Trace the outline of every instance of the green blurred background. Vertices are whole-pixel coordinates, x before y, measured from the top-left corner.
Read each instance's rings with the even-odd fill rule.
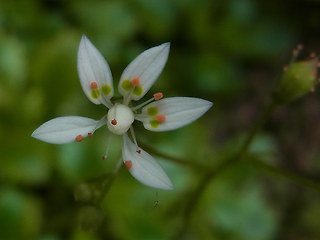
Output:
[[[171,42],[171,51],[166,67],[149,94],[160,91],[166,96],[189,96],[200,97],[214,102],[215,106],[201,119],[185,128],[169,132],[157,133],[146,131],[138,122],[135,127],[138,140],[164,153],[212,165],[218,164],[222,156],[234,151],[268,100],[284,66],[290,61],[292,49],[299,43],[305,44],[305,54],[320,50],[320,3],[316,0],[293,0],[289,1],[267,0],[126,0],[102,1],[24,0],[19,1],[1,0],[0,5],[0,136],[1,143],[0,188],[0,239],[74,240],[123,239],[169,239],[174,237],[182,221],[182,207],[189,197],[188,192],[194,187],[203,173],[197,168],[182,166],[166,159],[156,158],[165,169],[175,185],[175,191],[159,191],[140,185],[124,168],[115,180],[100,207],[90,203],[87,179],[98,185],[96,177],[103,176],[111,171],[120,155],[121,138],[112,142],[110,157],[105,161],[101,160],[107,143],[108,133],[106,128],[99,130],[92,139],[65,145],[50,145],[29,137],[32,131],[45,121],[58,116],[77,115],[99,119],[107,110],[102,106],[96,106],[86,99],[79,84],[76,67],[77,48],[82,34],[86,34],[109,62],[116,84],[127,64],[145,49],[166,42]],[[200,200],[183,239],[227,239],[237,240],[298,239],[320,239],[320,193],[267,173],[249,164],[238,164],[223,173],[211,183]],[[320,138],[320,98],[318,90],[274,112],[264,128],[255,139],[249,151],[259,159],[302,176],[320,181],[320,152],[318,146]]]

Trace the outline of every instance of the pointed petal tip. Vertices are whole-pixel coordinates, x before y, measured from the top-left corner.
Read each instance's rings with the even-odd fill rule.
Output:
[[[136,178],[141,183],[144,185],[148,186],[149,187],[158,189],[163,190],[174,190],[174,187],[172,183],[170,182],[172,181],[165,183],[162,182],[161,185],[157,184],[156,185],[149,183],[151,182],[147,183],[142,181]]]
[[[38,139],[37,136],[39,131],[39,127],[37,128],[31,133],[31,137]]]
[[[87,45],[87,43],[91,43],[92,44],[88,38],[84,33],[81,38],[78,50],[78,53],[83,47],[84,49]]]
[[[172,183],[170,182],[171,183],[167,185],[167,187],[161,189],[166,190],[174,190],[174,187]]]
[[[171,44],[170,42],[166,42],[161,45],[164,45],[166,47],[170,48]]]
[[[169,55],[169,53],[171,44],[170,42],[165,42],[167,43],[164,43],[160,45],[159,46],[159,47],[163,47],[163,50],[167,51]]]
[[[211,108],[214,104],[214,102],[208,101],[208,104]]]
[[[33,131],[30,136],[34,138],[35,138],[35,131]]]
[[[86,40],[88,40],[88,38],[84,33],[81,37],[81,41]]]

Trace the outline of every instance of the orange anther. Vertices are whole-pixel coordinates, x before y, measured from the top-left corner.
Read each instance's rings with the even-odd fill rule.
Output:
[[[141,150],[140,149],[136,151],[138,154],[141,154]]]
[[[131,82],[132,85],[136,87],[140,85],[140,81],[138,77],[134,78]]]
[[[117,125],[117,120],[115,119],[114,118],[111,122],[112,125]]]
[[[91,138],[93,134],[94,133],[88,133],[88,137]]]
[[[125,161],[125,166],[129,169],[133,168],[132,167],[132,161]]]
[[[91,82],[90,84],[90,88],[93,90],[95,90],[99,87],[98,86],[97,82]]]
[[[315,58],[316,56],[317,55],[313,52],[311,53],[310,54],[310,58]]]
[[[156,93],[153,95],[155,100],[161,100],[159,99],[163,98],[163,93],[159,92],[160,93]]]
[[[157,115],[156,118],[157,122],[161,123],[165,121],[166,120],[166,116],[164,115]]]
[[[81,142],[84,138],[83,139],[82,135],[78,135],[77,137],[76,135],[75,141],[77,142]]]

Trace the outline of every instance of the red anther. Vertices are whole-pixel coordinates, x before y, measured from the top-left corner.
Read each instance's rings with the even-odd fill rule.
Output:
[[[95,90],[99,87],[98,86],[97,82],[91,82],[90,84],[90,88],[93,90]]]
[[[297,49],[299,51],[301,51],[303,49],[303,45],[302,44],[298,44]]]
[[[76,142],[80,142],[84,139],[82,135],[77,135],[79,136],[76,136],[75,140]]]
[[[153,95],[155,100],[156,100],[156,101],[161,99],[162,97],[163,99],[163,93],[159,92],[160,93],[156,93]]]
[[[140,81],[138,77],[135,77],[131,82],[132,85],[136,87],[140,85]]]
[[[298,50],[297,49],[293,49],[292,52],[293,56],[296,56],[298,52]]]
[[[105,154],[102,158],[102,160],[106,160],[107,158],[107,156]]]
[[[125,161],[125,166],[129,169],[133,168],[132,167],[132,161]]]
[[[91,138],[93,134],[94,133],[88,133],[88,137]]]
[[[117,125],[117,120],[115,119],[114,118],[111,122],[112,125]]]
[[[315,58],[316,56],[317,55],[313,52],[311,53],[310,54],[310,58]]]
[[[138,154],[141,154],[141,150],[140,149],[136,151]]]
[[[166,121],[166,116],[164,115],[157,115],[156,118],[157,122],[161,123],[165,121]]]

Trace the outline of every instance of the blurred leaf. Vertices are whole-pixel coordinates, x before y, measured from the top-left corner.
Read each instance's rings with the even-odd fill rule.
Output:
[[[80,36],[72,32],[68,31],[69,32],[62,32],[49,41],[44,43],[38,47],[36,52],[33,56],[31,67],[31,76],[34,83],[39,87],[45,91],[45,105],[49,106],[43,114],[47,118],[55,116],[54,110],[60,103],[68,100],[72,95],[75,89],[80,91],[80,86],[78,84],[76,69],[76,54]]]
[[[216,197],[216,201],[212,202],[211,209],[211,220],[215,223],[215,227],[229,239],[236,239],[257,240],[272,239],[272,237],[275,233],[276,227],[276,217],[271,208],[264,200],[260,190],[258,190],[254,187],[245,190],[240,193],[230,192],[225,192]]]
[[[136,18],[135,18],[129,6],[121,1],[89,1],[91,2],[83,1],[78,2],[74,2],[72,7],[75,15],[81,23],[83,27],[84,33],[90,33],[89,38],[91,34],[99,35],[105,39],[103,40],[107,42],[111,39],[121,41],[126,40],[132,36],[135,32],[137,28]]]
[[[173,29],[175,21],[175,13],[172,2],[168,0],[134,0],[134,6],[136,6],[136,10],[137,12],[136,17],[139,21],[142,31],[146,33],[150,38],[158,40],[159,39],[167,39],[169,34]]]
[[[2,188],[0,192],[0,238],[8,240],[23,239],[33,239],[39,233],[41,225],[41,218],[40,207],[39,202],[32,198],[27,196],[12,188],[8,187],[9,188]]]
[[[195,64],[195,73],[194,77],[196,85],[199,89],[201,91],[206,94],[214,94],[217,96],[222,95],[220,96],[227,97],[234,96],[237,92],[241,92],[244,87],[244,81],[235,66],[231,64],[227,60],[220,56],[216,56],[213,54],[204,54],[197,58]]]
[[[0,72],[1,78],[0,80],[4,86],[8,91],[16,92],[18,90],[22,89],[26,80],[27,72],[27,66],[26,51],[24,43],[18,39],[13,36],[7,36],[0,33]]]

